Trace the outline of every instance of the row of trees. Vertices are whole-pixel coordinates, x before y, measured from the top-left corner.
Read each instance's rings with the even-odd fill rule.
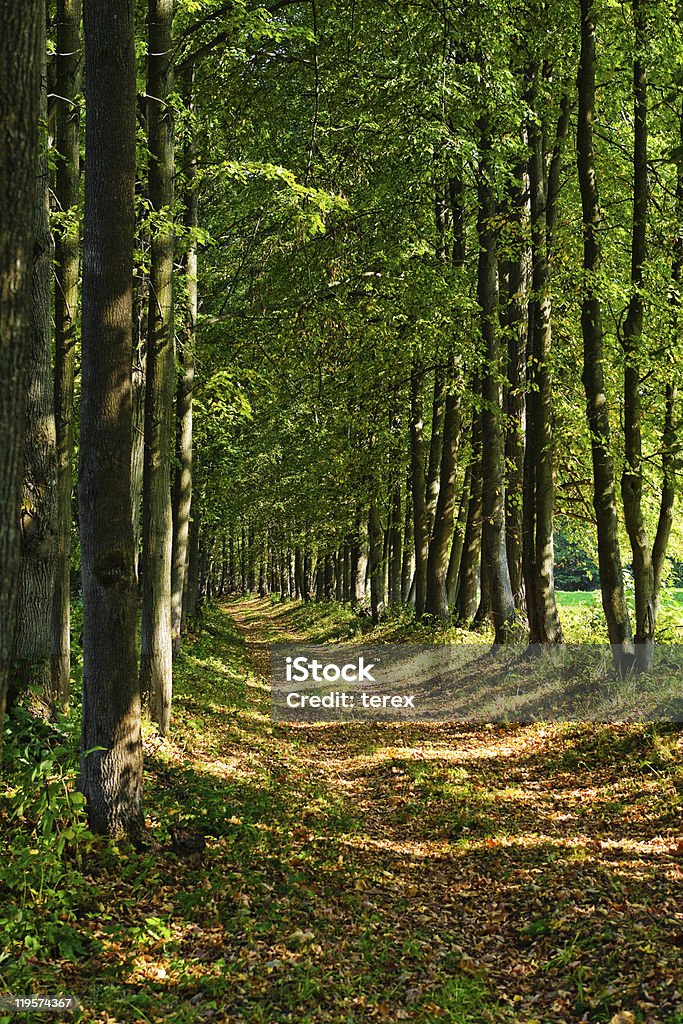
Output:
[[[559,642],[563,634],[554,594],[554,519],[557,512],[595,538],[607,629],[620,669],[651,665],[659,597],[672,528],[678,444],[676,439],[682,201],[680,12],[676,5],[648,0],[598,6],[586,0],[579,5],[482,5],[462,19],[452,7],[357,12],[341,4],[318,19],[315,40],[290,54],[288,109],[276,137],[307,183],[326,189],[349,205],[327,213],[327,229],[300,243],[272,223],[273,192],[262,182],[250,188],[251,214],[232,222],[232,252],[211,252],[206,291],[227,290],[204,323],[217,355],[232,345],[244,370],[235,386],[249,397],[253,415],[224,438],[203,427],[206,561],[238,585],[360,600],[366,575],[374,620],[387,602],[409,603],[416,613],[471,621],[491,616],[500,643],[527,627],[531,643]],[[250,67],[255,94],[285,91],[277,62],[265,60]],[[253,142],[232,129],[241,156],[254,158],[276,131],[269,114]],[[628,610],[623,561],[632,563],[636,612]]]
[[[683,198],[680,21],[672,0],[510,6],[493,0],[462,10],[454,6],[275,0],[267,7],[206,0],[83,0],[33,1],[18,14],[2,4],[2,159],[2,459],[0,555],[0,698],[38,684],[54,707],[69,703],[71,581],[78,570],[83,601],[83,786],[96,830],[136,832],[142,828],[141,708],[146,704],[163,734],[171,723],[172,653],[199,593],[241,589],[363,602],[367,587],[373,620],[391,603],[413,606],[416,617],[491,618],[499,642],[523,634],[536,644],[562,641],[554,591],[554,520],[595,536],[607,628],[621,669],[651,664],[660,586],[671,538],[677,462],[676,426]],[[635,582],[635,631],[625,594],[622,551],[627,543]],[[78,504],[71,498],[78,453]],[[140,665],[135,619],[141,604]]]

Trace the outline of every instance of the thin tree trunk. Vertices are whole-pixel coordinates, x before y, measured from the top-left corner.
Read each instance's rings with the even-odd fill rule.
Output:
[[[430,444],[426,480],[426,510],[429,536],[431,536],[438,497],[440,482],[440,469],[444,427],[445,403],[444,375],[440,367],[436,367],[435,371],[432,407],[432,414]]]
[[[86,147],[82,338],[82,385],[79,502],[84,597],[82,758],[80,785],[87,799],[90,827],[96,833],[139,835],[144,827],[142,800],[142,753],[139,681],[136,658],[136,590],[131,505],[131,430],[132,286],[134,226],[136,70],[132,0],[102,0],[85,5]]]
[[[454,530],[449,558],[446,586],[449,609],[454,608],[456,604],[458,579],[463,552],[471,483],[472,469],[471,462],[466,469],[462,487],[457,519]]]
[[[380,517],[376,504],[374,502],[370,508],[368,520],[369,554],[370,585],[371,595],[371,614],[373,624],[377,624],[383,614],[385,600],[383,555],[383,534]]]
[[[24,475],[21,514],[21,556],[13,647],[13,671],[10,683],[10,696],[31,686],[39,687],[52,704],[56,703],[51,692],[51,616],[53,603],[59,529],[57,482],[57,459],[51,355],[51,297],[53,245],[50,228],[47,147],[45,138],[32,174],[35,195],[31,330],[28,355],[30,368],[25,402]],[[45,39],[43,34],[42,51],[41,119],[47,120],[47,85],[45,51]]]
[[[578,80],[579,105],[577,135],[577,164],[582,203],[584,249],[584,284],[581,317],[584,351],[583,380],[587,403],[587,416],[591,437],[594,485],[594,503],[597,525],[599,566],[603,607],[616,666],[621,671],[627,670],[633,663],[632,634],[624,590],[613,466],[610,450],[610,427],[603,369],[604,357],[600,299],[596,289],[600,276],[601,250],[599,233],[601,220],[593,143],[593,125],[595,117],[595,19],[594,0],[581,0],[581,53]]]
[[[411,455],[411,484],[413,503],[413,520],[415,555],[415,618],[421,618],[425,610],[426,603],[429,526],[425,494],[424,443],[424,423],[421,396],[422,386],[422,372],[419,364],[414,364],[411,373],[411,417],[410,421]]]
[[[456,458],[459,441],[461,416],[459,391],[447,394],[443,431],[443,439],[440,472],[440,482],[428,555],[426,612],[442,619],[447,618],[449,612],[447,588],[447,577],[450,547],[452,542],[454,525],[456,493],[457,463]]]
[[[0,160],[0,419],[0,614],[0,726],[4,719],[7,686],[15,621],[17,582],[20,564],[20,539],[18,510],[21,504],[23,471],[25,391],[31,331],[32,262],[34,241],[35,175],[39,134],[41,42],[45,17],[43,0],[25,0],[22,4],[5,3],[0,8]],[[0,760],[2,756],[2,731],[0,727]]]
[[[472,420],[472,443],[470,492],[457,591],[457,618],[463,623],[472,622],[477,611],[481,561],[482,519],[482,483],[481,460],[482,441],[481,430],[481,414],[475,407]],[[473,385],[473,390],[478,388],[478,382]]]
[[[172,38],[173,0],[148,0],[148,35],[149,43],[147,99],[148,144],[150,153],[149,176],[150,206],[159,219],[152,232],[145,407],[145,450],[143,492],[143,563],[140,677],[142,696],[149,695],[150,712],[163,737],[170,728],[172,693],[171,573],[173,531],[170,474],[170,455],[172,432],[172,404],[175,372],[174,351],[173,286],[174,231],[173,226],[174,176],[174,136],[170,98],[172,90]]]
[[[198,199],[196,183],[196,155],[193,139],[191,135],[184,154],[183,163],[186,177],[185,192],[185,226],[189,233],[184,259],[185,291],[185,307],[182,337],[179,354],[180,370],[176,394],[176,465],[173,502],[173,536],[171,582],[171,630],[174,653],[179,652],[182,623],[182,592],[188,554],[189,534],[192,494],[194,352],[198,305],[197,288],[197,254],[194,234],[198,221]],[[234,579],[231,572],[230,590],[234,590]],[[230,542],[232,559],[233,541],[231,533]]]
[[[645,0],[632,0],[635,26],[635,55],[633,65],[634,103],[633,208],[631,256],[631,296],[623,329],[622,340],[625,357],[624,384],[624,424],[625,462],[621,483],[625,523],[631,546],[635,597],[635,666],[640,671],[650,671],[654,655],[655,605],[655,580],[650,541],[642,507],[642,490],[643,484],[640,385],[640,356],[644,316],[644,266],[647,254],[646,239],[648,212],[648,163],[647,78],[644,63],[644,50],[647,27],[645,15]]]
[[[51,680],[52,700],[65,711],[68,707],[70,688],[71,661],[70,638],[70,566],[72,511],[74,414],[74,382],[77,333],[80,225],[79,210],[80,132],[80,106],[77,100],[80,91],[83,56],[81,44],[81,0],[57,0],[56,39],[56,75],[55,100],[56,146],[59,157],[56,172],[55,197],[59,210],[66,218],[55,239],[55,295],[54,310],[55,334],[54,400],[57,453],[58,520],[57,561],[51,630]]]
[[[481,330],[485,359],[482,381],[482,514],[483,518],[482,541],[483,564],[487,573],[496,643],[505,643],[508,639],[515,612],[506,552],[505,523],[504,446],[502,425],[500,383],[501,375],[501,358],[499,334],[496,241],[494,221],[496,211],[490,136],[487,114],[480,117],[481,147],[478,184],[479,215],[478,226],[480,249],[478,268],[477,299],[481,312]]]
[[[534,644],[562,642],[562,632],[554,591],[554,480],[552,424],[552,393],[549,368],[551,341],[551,307],[549,261],[549,222],[554,223],[556,195],[551,193],[546,167],[544,136],[541,126],[532,118],[528,125],[532,256],[532,296],[529,303],[527,440],[530,456],[526,459],[527,485],[526,490],[528,525],[524,535],[529,551],[524,563],[530,631],[530,643]],[[560,147],[568,126],[568,105],[563,110],[558,127],[554,160],[559,161]],[[538,94],[538,69],[532,69],[531,105],[536,105]]]
[[[406,492],[403,534],[403,547],[401,573],[401,601],[405,606],[408,602],[413,572],[412,564],[414,559],[413,516],[413,509],[410,474],[408,474]]]

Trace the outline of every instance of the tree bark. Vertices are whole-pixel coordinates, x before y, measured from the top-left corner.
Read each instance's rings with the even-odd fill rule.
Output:
[[[428,549],[429,539],[429,526],[425,493],[424,438],[424,422],[421,395],[422,387],[422,369],[416,362],[411,369],[411,411],[410,428],[411,450],[411,484],[413,503],[413,521],[415,556],[415,614],[418,619],[424,614],[426,603]]]
[[[176,469],[174,486],[171,606],[171,628],[174,653],[179,653],[182,624],[182,592],[189,547],[189,527],[192,497],[194,351],[198,305],[197,286],[197,258],[196,243],[193,234],[198,222],[198,198],[196,184],[196,153],[191,138],[185,150],[183,162],[186,174],[185,197],[185,227],[190,232],[184,258],[185,292],[185,310],[180,353],[180,371],[176,395]]]
[[[593,126],[595,115],[595,0],[581,0],[581,52],[578,79],[579,104],[577,134],[577,164],[582,203],[584,243],[584,279],[581,316],[584,353],[583,380],[587,404],[587,416],[591,437],[594,486],[594,504],[597,525],[599,566],[603,607],[616,667],[621,672],[628,670],[633,664],[632,634],[625,597],[619,540],[613,464],[610,452],[610,429],[603,365],[604,361],[600,298],[597,291],[601,259],[600,229],[601,217],[593,141]]]
[[[541,124],[533,116],[528,123],[532,275],[532,293],[529,304],[527,362],[527,435],[528,455],[525,460],[526,522],[523,535],[528,548],[524,561],[526,598],[529,620],[531,644],[562,643],[562,630],[554,592],[554,496],[555,492],[552,426],[552,393],[549,365],[551,342],[551,306],[549,258],[551,230],[555,220],[556,197],[556,175],[562,143],[568,129],[569,105],[564,101],[557,131],[551,174],[547,173],[545,135]],[[535,107],[538,101],[538,68],[532,68],[530,106]]]
[[[505,521],[504,446],[502,426],[500,383],[501,377],[501,358],[498,318],[497,258],[496,253],[494,172],[487,114],[480,117],[481,151],[477,188],[479,205],[478,228],[480,251],[478,266],[477,299],[480,309],[480,321],[485,361],[482,377],[482,514],[483,518],[482,539],[483,566],[487,572],[496,643],[505,643],[508,639],[515,612],[506,552]]]
[[[26,381],[24,448],[24,474],[21,513],[21,563],[18,581],[18,596],[13,644],[13,670],[10,682],[10,698],[32,686],[39,687],[50,702],[54,704],[51,683],[51,617],[57,561],[58,524],[57,491],[57,459],[51,355],[51,298],[53,246],[50,225],[47,138],[43,137],[38,159],[31,173],[35,191],[31,329],[28,354],[30,373]],[[45,51],[45,23],[43,19],[42,54],[41,119],[47,121],[47,77]]]
[[[477,611],[479,582],[481,573],[482,509],[482,473],[481,466],[482,450],[481,413],[475,408],[472,418],[472,448],[470,478],[470,491],[462,552],[457,589],[457,618],[462,623],[472,622]],[[475,382],[472,389],[479,390],[479,383]]]
[[[56,148],[59,155],[56,172],[55,195],[57,206],[65,221],[55,234],[55,296],[54,305],[55,339],[54,398],[57,455],[58,526],[57,559],[51,629],[51,682],[52,700],[65,711],[68,707],[70,687],[70,568],[72,508],[74,415],[74,384],[78,310],[80,221],[79,213],[80,129],[80,106],[76,99],[80,93],[83,56],[81,44],[81,0],[57,0],[56,39],[56,95],[55,100]]]
[[[635,29],[635,53],[633,65],[634,107],[633,210],[631,254],[631,296],[623,329],[622,340],[625,357],[624,384],[624,427],[625,461],[621,484],[625,523],[631,547],[635,595],[635,665],[638,671],[649,671],[653,664],[655,619],[656,614],[655,581],[651,547],[642,507],[643,484],[640,385],[640,355],[644,317],[644,266],[647,254],[648,183],[647,77],[644,62],[645,35],[647,30],[645,14],[645,0],[632,0]]]
[[[20,564],[20,530],[19,515],[23,473],[25,388],[31,332],[32,265],[34,240],[35,172],[38,153],[40,96],[41,42],[45,17],[43,0],[26,0],[21,4],[0,4],[0,135],[3,141],[0,151],[0,355],[0,434],[2,441],[0,452],[0,760],[2,756],[2,732],[15,619],[17,583]]]
[[[79,500],[84,595],[82,760],[80,786],[87,798],[90,828],[97,833],[137,835],[143,828],[140,698],[136,656],[136,593],[131,506],[131,424],[132,290],[134,225],[136,70],[132,0],[102,0],[85,4],[86,147],[82,338],[82,386]]]
[[[441,619],[447,619],[449,612],[447,582],[449,551],[453,538],[456,492],[457,462],[456,458],[460,434],[460,396],[458,391],[453,391],[446,396],[439,487],[431,539],[429,544],[427,578],[426,612]]]
[[[385,598],[384,585],[384,570],[382,554],[383,546],[383,534],[379,512],[374,502],[370,509],[368,519],[369,553],[370,586],[371,594],[371,613],[373,625],[378,623],[384,611]]]
[[[140,679],[143,698],[149,695],[151,718],[158,723],[160,735],[166,735],[170,726],[172,694],[171,575],[173,533],[170,477],[170,456],[174,375],[173,265],[174,138],[170,97],[172,89],[172,34],[173,0],[148,0],[148,39],[149,43],[147,97],[148,144],[150,153],[149,174],[149,195],[151,208],[157,219],[152,230],[145,405],[145,449],[143,495],[143,564]]]

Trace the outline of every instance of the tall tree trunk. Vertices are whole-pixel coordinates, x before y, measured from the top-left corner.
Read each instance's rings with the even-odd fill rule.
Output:
[[[79,498],[84,599],[82,759],[80,785],[87,799],[90,827],[96,833],[135,835],[143,829],[140,697],[136,657],[136,593],[130,487],[131,461],[131,423],[132,293],[134,224],[136,72],[132,0],[102,0],[85,4],[86,149],[82,337],[82,387]]]
[[[467,465],[462,486],[459,508],[452,541],[447,574],[446,587],[449,608],[454,608],[456,604],[458,579],[463,552],[471,483],[472,468],[471,463]]]
[[[544,131],[533,116],[528,125],[532,268],[532,294],[529,304],[528,339],[528,359],[527,440],[529,452],[525,462],[527,481],[525,490],[527,523],[524,538],[529,550],[524,561],[531,644],[562,642],[562,632],[554,591],[554,484],[552,418],[552,395],[549,366],[551,339],[551,306],[549,260],[549,229],[555,218],[556,195],[550,191],[550,182],[547,174]],[[554,160],[559,161],[560,146],[568,127],[568,106],[563,110],[558,128]],[[532,69],[531,105],[536,106],[538,95],[538,69]]]
[[[192,487],[194,352],[198,304],[197,293],[197,254],[194,234],[198,221],[198,200],[196,184],[196,155],[193,140],[191,136],[186,148],[183,162],[186,176],[185,195],[185,226],[189,233],[184,259],[185,289],[185,308],[180,355],[180,371],[176,395],[176,469],[174,485],[171,605],[171,630],[174,652],[179,652],[182,623],[182,591],[188,553]],[[231,581],[231,591],[235,584]]]
[[[601,221],[593,140],[593,126],[595,115],[595,0],[581,0],[581,53],[578,80],[579,105],[577,135],[577,164],[582,203],[584,249],[584,282],[581,316],[584,351],[583,380],[587,403],[587,416],[591,437],[594,485],[594,505],[597,524],[599,569],[603,607],[616,666],[622,672],[633,664],[632,634],[624,590],[613,467],[610,451],[610,428],[603,367],[604,361],[600,298],[596,290],[600,277],[601,249],[599,233]]]
[[[398,482],[393,486],[390,507],[390,531],[389,592],[389,598],[391,602],[399,603],[401,599],[401,575],[403,550],[401,486]]]
[[[371,592],[371,613],[373,625],[378,623],[384,610],[385,597],[384,586],[383,545],[383,534],[379,512],[374,502],[369,510],[368,525],[370,586]]]
[[[421,394],[422,390],[422,369],[416,362],[411,369],[411,417],[410,421],[411,457],[411,484],[413,503],[413,520],[415,555],[415,614],[418,619],[424,614],[426,603],[428,549],[429,539],[429,526],[425,494],[424,439],[424,423]]]
[[[482,378],[482,514],[483,518],[482,541],[483,562],[488,578],[492,616],[497,644],[508,640],[515,612],[506,552],[505,523],[504,442],[502,424],[500,382],[501,378],[501,358],[499,333],[496,240],[494,220],[496,211],[491,142],[487,114],[480,117],[481,149],[478,183],[478,199],[479,203],[478,230],[480,249],[478,268],[477,295],[485,360]]]
[[[633,206],[631,256],[631,296],[623,329],[622,340],[625,357],[624,384],[624,424],[625,462],[621,483],[625,523],[631,546],[635,595],[635,665],[639,671],[649,671],[653,664],[655,617],[655,580],[650,541],[642,508],[642,488],[643,484],[640,385],[640,359],[644,314],[644,266],[647,254],[646,238],[648,211],[648,161],[647,82],[644,53],[646,31],[645,0],[632,0],[635,28],[635,53],[633,65],[634,105]]]
[[[81,0],[57,0],[56,39],[56,146],[59,157],[56,172],[55,195],[58,209],[65,216],[65,222],[55,234],[56,279],[54,309],[55,334],[54,400],[57,454],[58,523],[57,560],[51,629],[51,680],[52,700],[64,710],[68,707],[70,687],[70,567],[72,508],[74,414],[74,383],[77,330],[80,226],[79,209],[80,133],[80,106],[76,99],[80,92],[83,55],[81,44]]]
[[[518,250],[506,265],[507,292],[502,317],[507,339],[507,361],[505,395],[506,428],[505,433],[506,488],[505,495],[506,549],[515,608],[521,612],[525,606],[524,580],[522,570],[523,496],[523,480],[525,441],[525,379],[527,332],[528,276],[528,249],[523,237],[527,216],[525,196],[525,173],[523,168],[517,168],[511,198],[511,219],[516,231],[515,242]]]
[[[401,602],[405,605],[408,601],[413,573],[412,564],[414,557],[413,518],[413,509],[412,496],[410,484],[411,480],[409,472],[407,481],[403,533],[403,547],[401,571]]]
[[[441,619],[447,618],[449,611],[447,589],[447,577],[450,547],[452,542],[455,512],[457,465],[456,457],[460,433],[460,394],[456,391],[448,393],[446,400],[440,473],[440,482],[428,555],[426,612]]]
[[[662,487],[657,528],[652,553],[655,594],[655,614],[658,610],[664,565],[673,519],[673,513],[676,491],[676,455],[674,447],[678,428],[677,406],[678,398],[676,385],[669,381],[665,386],[665,409],[662,439]],[[681,318],[681,286],[683,282],[683,162],[677,164],[676,203],[677,221],[679,229],[674,243],[672,261],[672,285],[669,298],[672,314],[672,333],[675,340],[679,337]],[[679,115],[679,144],[683,147],[683,103]],[[683,18],[683,4],[679,4],[678,16]]]
[[[426,510],[429,535],[431,536],[438,497],[440,482],[440,469],[443,438],[445,409],[445,398],[444,375],[442,368],[437,366],[434,372],[434,383],[430,443],[426,479]]]
[[[472,452],[470,464],[470,491],[462,553],[457,588],[457,617],[462,623],[472,622],[477,610],[481,562],[482,518],[482,470],[481,466],[482,452],[481,413],[475,408],[472,418]],[[473,390],[479,390],[479,385],[477,381],[473,385]]]
[[[57,561],[58,523],[57,492],[57,460],[51,356],[51,295],[53,251],[49,211],[47,137],[42,137],[39,157],[32,173],[35,195],[31,330],[28,357],[31,371],[26,383],[24,450],[24,476],[21,515],[21,557],[13,648],[13,676],[10,682],[10,693],[38,685],[51,701],[51,617]],[[42,52],[41,119],[47,120],[47,88],[44,33],[41,46]]]
[[[45,15],[43,0],[26,0],[21,4],[4,3],[0,8],[0,135],[3,141],[0,147],[0,333],[0,529],[0,759],[2,755],[2,732],[15,621],[17,583],[21,554],[18,510],[21,506],[24,448],[24,421],[25,389],[32,329],[31,312],[36,163],[39,151],[40,76]]]
[[[150,153],[149,174],[149,197],[152,210],[157,216],[152,232],[145,407],[145,457],[143,491],[143,563],[140,678],[143,696],[149,695],[150,714],[164,736],[170,728],[172,693],[171,581],[172,540],[173,534],[170,477],[170,452],[172,432],[172,405],[174,378],[173,261],[174,139],[170,97],[172,89],[172,34],[173,0],[148,0],[148,38],[149,42],[147,100],[148,144]]]

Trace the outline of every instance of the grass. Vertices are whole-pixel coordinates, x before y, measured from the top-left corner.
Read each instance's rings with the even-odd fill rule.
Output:
[[[254,1024],[369,1024],[373,1022],[484,1024],[607,1021],[622,1011],[638,1023],[679,1024],[682,918],[680,900],[681,733],[672,728],[634,725],[497,727],[388,725],[278,726],[268,718],[268,686],[259,671],[273,639],[309,637],[337,639],[348,632],[349,618],[331,606],[275,605],[264,599],[208,610],[201,633],[188,641],[176,668],[173,735],[162,741],[151,727],[145,729],[147,818],[152,844],[143,852],[89,836],[78,801],[65,805],[76,774],[77,720],[40,728],[25,717],[14,723],[13,753],[0,823],[0,924],[6,944],[0,968],[3,992],[77,995],[83,1021]],[[177,856],[170,844],[170,828],[186,827],[207,837],[201,856]],[[46,790],[52,821],[46,834]]]

